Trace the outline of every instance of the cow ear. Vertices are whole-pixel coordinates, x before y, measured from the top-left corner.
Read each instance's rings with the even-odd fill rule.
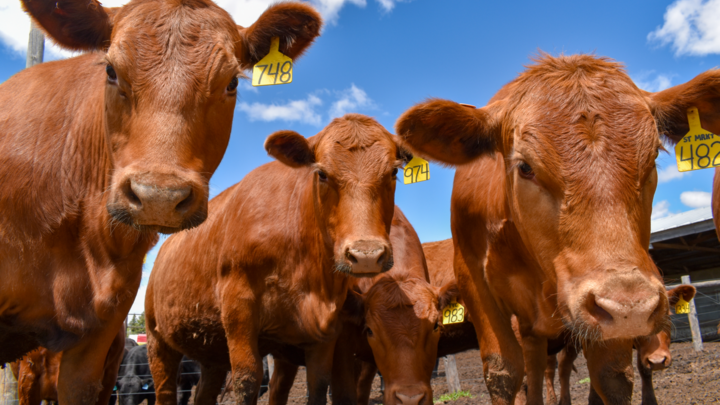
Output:
[[[445,164],[456,165],[466,163],[481,155],[494,151],[497,147],[499,136],[499,120],[494,118],[495,103],[479,109],[451,101],[438,99],[432,99],[414,106],[404,113],[398,120],[396,124],[396,132],[403,140],[409,146],[420,155]]]
[[[267,152],[277,160],[291,167],[300,167],[309,165],[315,162],[315,158],[314,153],[310,146],[308,140],[296,132],[288,130],[282,130],[274,133],[267,138],[264,145]]]
[[[292,2],[283,2],[270,6],[259,18],[256,22],[249,27],[245,28],[238,26],[240,32],[241,40],[236,55],[240,64],[243,69],[249,69],[269,53],[272,38],[276,37],[280,38],[279,52],[293,59],[300,57],[320,33],[322,25],[322,19],[319,13],[312,7],[306,3]]]
[[[47,35],[63,48],[76,51],[107,50],[109,46],[113,25],[113,17],[120,8],[103,8],[98,0],[22,0],[23,7],[36,23],[45,31]]]
[[[396,159],[403,161],[406,164],[410,162],[413,158],[413,155],[410,149],[404,143],[400,137],[393,135],[393,139],[395,142],[397,148],[396,151]]]
[[[703,73],[686,83],[655,93],[648,93],[649,103],[658,124],[659,132],[674,143],[679,142],[687,133],[689,129],[687,110],[692,107],[697,107],[702,127],[715,134],[720,134],[720,69],[713,69]]]
[[[682,296],[684,300],[688,302],[693,299],[696,293],[696,287],[689,285],[680,285],[668,291],[667,290],[668,299],[670,306],[674,307]]]
[[[364,322],[364,302],[362,294],[354,289],[349,289],[346,299],[342,308],[342,318],[357,325],[362,325]]]
[[[446,307],[452,302],[458,300],[460,297],[460,292],[456,282],[455,281],[451,281],[438,289],[438,310],[441,311]]]

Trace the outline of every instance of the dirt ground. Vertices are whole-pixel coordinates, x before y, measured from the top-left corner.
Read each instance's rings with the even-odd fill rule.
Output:
[[[653,381],[657,398],[660,404],[685,405],[693,405],[720,404],[720,342],[706,342],[704,350],[701,354],[696,354],[691,343],[678,343],[672,345],[673,364],[668,370],[654,373]],[[453,402],[453,405],[490,404],[489,396],[482,377],[482,366],[478,351],[469,351],[455,356],[463,390],[469,390],[473,398],[461,398]],[[574,362],[578,372],[571,375],[571,391],[573,404],[586,404],[589,390],[588,375],[585,359],[581,356]],[[291,393],[289,403],[293,405],[306,404],[305,372],[302,368],[297,376],[295,384]],[[437,378],[433,378],[432,385],[435,399],[446,393],[447,389],[443,363],[441,360]],[[382,395],[380,391],[380,379],[376,376],[370,403],[374,405],[382,403]],[[634,391],[632,404],[641,405],[640,379],[636,369]],[[259,398],[259,403],[267,402],[267,394]],[[559,396],[559,385],[556,379],[555,388]],[[231,399],[231,394],[225,397],[225,404]]]

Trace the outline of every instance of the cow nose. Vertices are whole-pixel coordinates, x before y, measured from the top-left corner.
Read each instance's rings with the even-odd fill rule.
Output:
[[[188,209],[192,203],[193,195],[191,185],[185,185],[173,187],[159,187],[155,185],[149,185],[131,180],[129,187],[125,189],[125,194],[133,208],[140,210],[152,210],[162,213],[176,211],[182,213]]]
[[[667,367],[668,365],[666,364],[667,358],[666,356],[659,356],[655,357],[650,357],[648,358],[649,368],[653,370],[657,370],[662,369]]]
[[[385,243],[378,241],[371,241],[361,240],[353,243],[345,249],[345,256],[349,262],[353,274],[368,275],[374,275],[389,270],[392,266],[392,260],[390,248]]]
[[[400,392],[396,392],[395,394],[398,404],[407,405],[419,405],[425,396],[425,393],[421,393],[412,395],[407,395]]]

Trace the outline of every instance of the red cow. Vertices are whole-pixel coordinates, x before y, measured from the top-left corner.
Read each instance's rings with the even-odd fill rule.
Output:
[[[255,403],[262,375],[262,357],[280,346],[294,346],[303,349],[308,371],[310,403],[324,403],[331,375],[333,346],[339,330],[339,316],[354,276],[374,276],[393,267],[393,251],[388,236],[394,212],[394,196],[397,172],[408,156],[397,144],[398,140],[371,118],[350,113],[334,121],[314,137],[307,139],[292,131],[279,131],[270,136],[265,143],[267,152],[278,160],[255,169],[240,182],[212,199],[209,219],[199,229],[171,236],[161,249],[149,282],[146,299],[149,356],[159,404],[175,403],[175,383],[178,363],[183,353],[201,364],[202,373],[194,404],[214,404],[228,369],[232,372],[232,385],[240,404]]]
[[[669,367],[672,362],[670,347],[671,340],[669,331],[662,331],[652,336],[636,338],[633,345],[637,352],[637,368],[641,377],[642,389],[642,405],[657,405],[652,379],[652,371],[663,370]],[[573,344],[568,344],[555,362],[555,356],[549,356],[546,374],[546,385],[549,398],[556,398],[553,382],[555,373],[555,364],[557,362],[561,394],[559,405],[571,405],[570,386],[570,375],[573,368],[573,363],[578,354],[578,348]],[[688,302],[695,296],[696,288],[690,285],[681,285],[667,291],[668,298],[670,306],[674,306],[681,296]],[[601,400],[591,386],[590,403],[602,404]],[[557,400],[551,400],[552,404]]]
[[[280,37],[280,51],[295,58],[318,36],[321,20],[315,9],[300,3],[283,3],[272,6],[249,28],[238,27],[227,13],[209,0],[134,0],[120,8],[103,8],[97,0],[23,0],[24,8],[55,42],[68,49],[91,52],[66,60],[41,64],[16,74],[0,86],[0,308],[0,364],[17,359],[39,346],[63,353],[58,390],[61,404],[106,404],[113,386],[101,382],[108,349],[131,306],[140,284],[143,257],[158,239],[157,232],[170,233],[198,226],[207,216],[208,181],[220,162],[229,140],[239,77],[268,52],[273,37]]]
[[[396,131],[419,154],[446,164],[457,165],[451,205],[455,274],[478,335],[486,383],[494,404],[511,404],[522,383],[523,369],[527,370],[529,404],[542,403],[542,380],[546,362],[548,341],[568,331],[585,342],[592,384],[605,403],[629,404],[632,393],[632,344],[635,337],[658,333],[669,321],[667,315],[668,302],[661,279],[648,256],[652,202],[657,182],[655,160],[661,148],[660,135],[676,141],[688,132],[687,108],[697,106],[705,129],[720,132],[720,71],[709,70],[687,83],[654,94],[639,89],[617,62],[588,55],[560,56],[544,55],[495,95],[487,106],[477,109],[446,100],[432,99],[411,108],[398,119]],[[523,341],[521,347],[513,336],[510,315],[517,314]],[[618,355],[606,356],[608,349]]]

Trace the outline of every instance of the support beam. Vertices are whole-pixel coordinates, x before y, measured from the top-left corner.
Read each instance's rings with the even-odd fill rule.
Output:
[[[9,364],[5,364],[4,369],[0,369],[0,405],[15,405],[18,403],[17,384],[13,374],[10,368]]]
[[[456,364],[456,360],[454,355],[449,355],[444,357],[445,372],[447,380],[449,393],[452,393],[461,391],[461,387],[460,383],[459,376]]]
[[[670,249],[692,251],[706,252],[711,253],[720,254],[720,249],[709,248],[705,247],[695,246],[691,246],[679,244],[656,243],[652,243],[653,250],[660,249]]]
[[[28,68],[43,62],[44,52],[44,35],[34,22],[31,22],[31,28],[29,36],[26,64],[26,68]]]
[[[695,304],[693,298],[689,303],[690,311],[688,314],[689,321],[691,330],[694,349],[698,352],[703,350],[702,336],[697,316],[697,312]],[[691,285],[690,275],[683,275],[681,278],[682,285],[683,284]]]

